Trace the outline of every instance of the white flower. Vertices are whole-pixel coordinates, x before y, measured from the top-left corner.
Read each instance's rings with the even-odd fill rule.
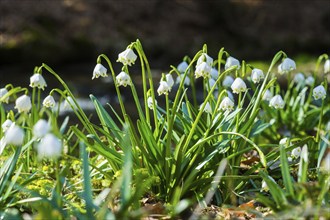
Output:
[[[269,188],[266,182],[263,180],[262,183],[261,190],[259,191],[263,191],[268,192],[269,190]],[[274,179],[270,176],[268,176],[269,179],[275,183],[276,183]]]
[[[61,140],[54,135],[49,133],[50,134],[47,134],[42,138],[40,142],[37,146],[38,157],[41,158],[50,158],[54,159],[58,158],[61,154],[62,149],[62,145]]]
[[[23,129],[13,123],[12,124],[8,129],[4,135],[4,140],[6,143],[7,144],[11,144],[17,146],[22,145],[24,140],[24,133]]]
[[[42,75],[37,73],[34,74],[34,75],[30,77],[30,84],[29,86],[33,88],[37,87],[38,88],[44,90],[44,89],[47,85]]]
[[[308,163],[308,146],[305,144],[302,148],[301,154],[300,155],[303,160],[307,163]]]
[[[208,82],[210,90],[213,86],[214,86],[216,82],[213,78],[209,78]],[[215,89],[217,89],[216,87]]]
[[[245,92],[247,89],[245,82],[240,78],[239,77],[235,79],[231,86],[231,87],[233,91],[233,93],[239,94],[241,92]]]
[[[32,105],[30,97],[26,95],[23,95],[16,99],[15,105],[16,104],[15,106],[16,110],[17,108],[19,113],[26,112],[30,111],[30,110],[32,107]]]
[[[269,92],[271,91],[267,89],[264,93],[262,99],[268,101],[270,101],[272,98],[273,97],[271,92]]]
[[[169,92],[170,90],[171,92],[171,89],[174,84],[174,80],[171,74],[166,74],[165,77],[166,77],[166,81],[168,85],[170,88]]]
[[[2,127],[3,132],[6,132],[13,123],[10,119],[8,119],[5,121],[4,122],[1,127]]]
[[[130,76],[125,72],[123,71],[119,73],[116,77],[117,82],[119,86],[123,86],[126,87],[127,85],[131,85],[131,80]]]
[[[98,63],[98,65],[97,63],[94,69],[93,74],[93,75],[92,79],[101,77],[105,77],[109,76],[107,74],[107,70],[102,64]]]
[[[312,86],[314,84],[315,80],[313,76],[308,76],[305,81],[306,84],[310,86]]]
[[[269,106],[274,107],[276,109],[282,109],[284,108],[284,104],[285,104],[283,99],[282,99],[281,95],[275,95],[270,101]]]
[[[229,97],[225,97],[221,102],[219,108],[224,111],[229,110],[227,111],[232,111],[234,108],[234,103]]]
[[[280,74],[284,74],[296,69],[296,65],[294,61],[293,60],[289,58],[285,58],[282,63],[278,66],[278,71]]]
[[[190,80],[188,76],[187,75],[184,79],[184,85],[185,85],[189,86],[190,84]],[[184,76],[184,74],[179,75],[176,79],[176,83],[178,84],[182,81],[181,80]]]
[[[41,119],[34,125],[33,129],[33,133],[34,137],[38,138],[42,138],[43,137],[49,132],[51,128],[49,124],[46,120],[42,119]]]
[[[237,61],[237,59],[230,56],[230,57],[227,58],[225,65],[225,70],[226,70],[233,66],[237,66],[237,69],[241,68],[240,67],[240,63],[238,59]]]
[[[160,81],[160,84],[157,90],[159,96],[163,94],[166,94],[167,95],[170,90],[170,88],[167,83],[166,81]]]
[[[48,95],[43,101],[43,106],[47,108],[54,108],[56,104],[56,103],[52,95]]]
[[[211,67],[208,63],[204,62],[196,66],[195,75],[196,78],[202,77],[205,78],[209,78],[210,76],[211,71]]]
[[[326,93],[325,88],[321,85],[318,86],[313,89],[313,96],[315,100],[317,100],[321,98],[321,99],[325,99],[326,97]]]
[[[324,64],[324,73],[329,73],[330,71],[330,59],[327,59]]]
[[[211,70],[211,76],[215,81],[217,79],[219,74],[217,69],[213,68]]]
[[[4,97],[8,92],[9,91],[5,88],[1,88],[0,91],[0,100],[3,98],[1,97]],[[7,97],[2,101],[1,100],[0,103],[2,102],[7,103],[9,102],[9,96]]]
[[[230,76],[226,76],[223,81],[222,84],[223,87],[228,88],[233,84],[234,80],[234,78]]]
[[[286,145],[286,143],[288,139],[287,137],[283,138],[279,141],[280,146],[281,145]]]
[[[327,153],[327,154],[324,158],[321,164],[321,168],[320,166],[322,172],[329,173],[330,173],[330,153]]]
[[[121,62],[124,65],[128,65],[130,66],[135,63],[135,62],[137,58],[137,56],[132,49],[128,48],[125,51],[121,52],[118,56],[117,62]]]
[[[211,106],[209,102],[207,102],[205,106],[203,111],[207,113],[212,114],[212,110]],[[200,111],[202,108],[203,102],[200,106]]]
[[[295,74],[294,79],[293,79],[295,83],[300,84],[304,82],[305,81],[305,77],[304,74],[300,73],[296,73],[298,74]]]
[[[296,158],[300,157],[301,151],[301,147],[298,147],[294,148],[291,152],[291,156],[292,158]]]
[[[177,67],[177,69],[180,73],[184,73],[188,67],[188,63],[184,61],[180,63]]]
[[[148,97],[147,102],[147,106],[148,104],[149,109],[153,110],[153,101],[152,97]],[[155,104],[157,107],[157,101],[155,98]]]
[[[211,67],[213,64],[213,58],[212,58],[208,55],[206,53],[202,53],[200,57],[199,57],[197,61],[196,67],[197,69],[197,65],[198,66],[204,62],[205,62]]]
[[[67,96],[65,100],[61,103],[60,110],[62,112],[69,111],[73,108],[71,107],[72,105],[75,109],[75,104],[72,97],[71,96]]]
[[[262,78],[264,78],[264,74],[262,70],[260,69],[255,68],[252,70],[251,77],[252,81],[255,83],[259,83]]]

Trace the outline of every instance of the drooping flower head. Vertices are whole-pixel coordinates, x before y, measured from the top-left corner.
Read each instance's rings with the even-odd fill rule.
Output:
[[[181,62],[177,67],[177,69],[180,73],[184,73],[188,67],[188,63],[185,61]]]
[[[269,92],[271,91],[267,89],[263,95],[262,99],[268,101],[270,101],[272,98],[273,97],[271,92]]]
[[[165,75],[166,81],[167,83],[170,88],[169,92],[170,90],[171,92],[171,89],[174,84],[174,80],[171,74],[167,74]]]
[[[313,96],[315,100],[321,99],[325,99],[326,97],[326,92],[324,87],[322,86],[324,85],[320,85],[316,87],[313,90]]]
[[[282,63],[278,66],[278,71],[280,74],[284,74],[296,69],[296,65],[295,61],[289,58],[285,58]]]
[[[195,75],[196,78],[202,77],[205,78],[209,78],[211,73],[211,67],[208,63],[204,62],[202,62],[202,63],[196,66]]]
[[[98,63],[98,65],[97,63],[94,69],[93,74],[93,75],[92,79],[101,77],[105,77],[109,76],[107,74],[107,70],[102,64]]]
[[[229,97],[225,97],[221,102],[219,108],[224,111],[232,111],[234,108],[234,103]]]
[[[252,81],[255,83],[259,83],[261,79],[265,78],[264,77],[264,74],[262,70],[260,69],[255,68],[252,70],[251,77]]]
[[[36,87],[40,89],[44,90],[44,89],[47,85],[45,81],[45,80],[41,74],[37,73],[34,74],[34,75],[30,77],[30,87],[34,88]]]
[[[170,90],[170,88],[166,81],[160,81],[160,84],[157,90],[159,96],[163,94],[167,95]]]
[[[184,76],[184,74],[180,74],[176,79],[176,84],[180,84],[180,83]],[[184,79],[184,85],[189,86],[190,84],[190,80],[188,76],[187,75]]]
[[[8,129],[4,135],[4,142],[7,144],[11,144],[17,146],[19,146],[23,144],[24,138],[24,130],[18,126],[14,123],[12,123],[10,127]]]
[[[47,108],[54,108],[56,104],[56,103],[52,95],[48,95],[43,101],[43,106]]]
[[[300,84],[305,82],[305,77],[303,73],[297,73],[296,75],[295,73],[294,79],[293,79],[295,83]]]
[[[209,102],[207,102],[203,110],[205,112],[209,114],[212,114],[212,110],[211,106]],[[200,105],[200,111],[202,109],[203,103]]]
[[[132,49],[128,48],[125,51],[121,52],[118,56],[117,62],[121,62],[124,65],[128,65],[130,66],[135,63],[135,62],[137,58],[137,56]]]
[[[16,103],[15,107],[18,111],[20,113],[25,112],[29,112],[32,107],[32,105],[30,97],[26,95],[23,95],[16,99],[15,105]]]
[[[152,97],[148,97],[147,102],[147,106],[148,104],[149,109],[153,110],[154,104],[153,106],[153,101]],[[157,107],[157,101],[155,98],[155,104]]]
[[[315,80],[313,76],[312,76],[308,76],[305,81],[306,85],[312,86],[313,84],[314,86]]]
[[[327,59],[324,64],[324,72],[325,74],[330,72],[330,59]]]
[[[54,135],[50,133],[48,133],[42,138],[40,142],[37,146],[37,150],[38,156],[40,159],[43,158],[56,159],[61,156],[62,149],[62,145],[61,140]]]
[[[231,87],[233,91],[233,93],[240,94],[238,93],[245,92],[247,89],[247,87],[245,83],[242,79],[238,77],[238,78],[235,79],[231,86]]]
[[[1,88],[0,91],[0,100],[3,98],[1,97],[4,97],[8,92],[9,91],[5,88]],[[4,100],[0,101],[0,104],[1,102],[8,103],[9,101],[9,96],[4,99]]]
[[[6,121],[4,121],[2,125],[1,124],[2,130],[4,133],[5,133],[13,123],[10,119],[6,119]]]
[[[274,107],[276,109],[283,109],[285,104],[283,99],[282,99],[281,95],[276,95],[270,100],[269,105],[270,107]]]
[[[227,58],[225,65],[225,70],[226,70],[233,66],[237,66],[237,70],[238,69],[240,68],[240,64],[239,60],[238,60],[235,58],[230,56],[230,57]]]
[[[228,88],[233,84],[234,80],[234,78],[230,76],[226,76],[223,81],[222,84],[223,87]]]
[[[210,72],[212,78],[215,80],[217,80],[219,75],[218,70],[216,68],[212,68],[211,70],[211,74]]]
[[[199,57],[197,61],[196,67],[197,69],[197,65],[198,66],[204,62],[207,63],[211,68],[213,64],[213,58],[208,55],[209,54],[203,53],[202,53],[200,57]]]
[[[125,72],[124,71],[120,72],[116,77],[116,80],[119,86],[123,86],[126,87],[127,85],[131,85],[131,80],[130,76]]]
[[[41,138],[45,136],[50,130],[51,128],[49,124],[46,120],[42,119],[40,119],[40,121],[39,119],[35,125],[34,124],[33,130],[33,134],[35,138]]]

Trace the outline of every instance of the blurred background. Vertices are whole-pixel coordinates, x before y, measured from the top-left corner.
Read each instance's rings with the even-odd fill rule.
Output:
[[[330,0],[324,0],[289,0],[285,1],[265,0],[226,0],[222,1],[210,0],[199,1],[177,0],[124,0],[120,1],[108,0],[0,0],[0,82],[1,86],[13,81],[17,84],[27,86],[34,67],[44,62],[51,66],[64,78],[74,83],[81,81],[78,86],[84,88],[90,81],[97,56],[101,53],[106,53],[114,63],[118,54],[125,49],[128,44],[138,38],[141,40],[152,68],[159,72],[168,70],[170,65],[177,65],[185,55],[193,56],[206,43],[209,49],[209,54],[215,58],[220,48],[224,47],[233,56],[240,60],[253,61],[257,60],[269,62],[278,50],[284,50],[289,57],[299,59],[303,62],[311,59],[315,60],[321,53],[329,53],[330,43]],[[116,71],[120,70],[121,66],[116,64]]]

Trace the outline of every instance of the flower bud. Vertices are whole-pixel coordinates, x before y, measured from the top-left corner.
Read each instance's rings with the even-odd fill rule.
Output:
[[[147,102],[147,106],[148,104],[149,109],[153,110],[153,101],[152,97],[148,97]],[[157,107],[157,101],[155,98],[155,104]]]
[[[170,90],[170,88],[167,83],[166,81],[160,81],[160,84],[157,90],[159,96],[163,94],[166,94],[167,95]]]
[[[326,93],[325,88],[321,85],[318,86],[313,89],[313,96],[315,100],[317,100],[321,98],[321,99],[325,99],[326,97]]]
[[[294,61],[293,60],[289,58],[285,58],[282,63],[278,66],[278,71],[280,74],[284,74],[296,69],[296,65]]]
[[[47,85],[42,75],[38,73],[35,73],[34,75],[30,77],[30,87],[34,88],[36,87],[40,89],[44,90],[44,89]]]
[[[46,120],[42,119],[41,119],[34,125],[33,130],[33,134],[35,138],[41,138],[45,136],[50,130],[51,128],[49,124]]]
[[[211,70],[211,66],[205,62],[202,63],[196,66],[195,75],[196,78],[202,77],[205,78],[209,78],[210,76]]]
[[[233,91],[233,93],[239,94],[241,92],[245,92],[247,89],[245,82],[240,78],[238,78],[240,77],[236,78],[231,86],[231,87]]]
[[[209,102],[207,102],[203,110],[205,112],[209,114],[212,114],[212,110],[211,106]],[[200,110],[201,110],[203,103],[200,105]]]
[[[180,73],[184,73],[188,67],[188,63],[184,61],[180,63],[177,67],[177,69]]]
[[[4,122],[1,127],[2,127],[3,132],[6,132],[13,123],[10,119],[8,119],[5,121]]]
[[[26,95],[23,95],[16,99],[15,105],[16,103],[15,107],[18,111],[20,113],[25,112],[29,112],[32,107],[32,105],[30,97]]]
[[[131,80],[130,76],[125,72],[123,71],[119,73],[116,77],[117,82],[119,86],[123,86],[126,87],[127,85],[131,85]]]
[[[48,95],[43,101],[43,106],[47,108],[54,108],[56,104],[56,103],[52,95]]]
[[[102,64],[98,63],[99,64],[96,64],[95,68],[94,68],[92,80],[95,78],[99,78],[101,75],[101,77],[105,77],[109,76],[107,74],[107,70]]]
[[[197,61],[196,67],[197,69],[197,65],[198,66],[204,62],[206,62],[211,68],[213,64],[213,58],[206,54],[207,53],[202,53],[200,57],[199,57]]]
[[[230,57],[227,58],[225,65],[225,70],[226,70],[233,66],[237,66],[237,69],[241,68],[240,67],[240,63],[238,59],[237,61],[237,59],[230,56]]]
[[[271,91],[267,89],[264,93],[262,99],[268,101],[270,101],[272,98],[273,97],[271,92],[269,92]]]
[[[190,84],[190,80],[188,76],[187,75],[184,79],[184,85],[189,86]],[[180,84],[181,80],[184,76],[184,74],[179,75],[176,79],[176,84]]]
[[[262,70],[255,68],[252,70],[251,77],[252,81],[255,83],[259,83],[262,78],[264,78],[264,75]]]
[[[4,140],[6,144],[11,144],[17,146],[22,145],[24,140],[24,133],[23,129],[13,123],[12,124],[8,129],[4,135]]]
[[[281,95],[275,95],[270,101],[269,106],[274,107],[276,109],[283,109],[285,104],[283,99],[282,99]]]
[[[170,90],[171,92],[171,89],[174,84],[174,80],[171,74],[166,74],[165,77],[166,77],[166,81],[168,85],[170,88],[169,92]]]
[[[230,76],[226,76],[223,81],[222,84],[223,87],[228,88],[233,84],[234,80],[234,78]]]
[[[224,111],[229,110],[227,111],[232,111],[234,108],[234,103],[229,97],[225,97],[221,102],[219,108]]]
[[[312,86],[313,85],[314,85],[315,80],[313,76],[308,76],[305,81],[306,85]]]
[[[135,63],[135,62],[137,58],[137,56],[132,49],[128,48],[125,51],[121,52],[118,56],[117,62],[121,62],[124,65],[128,65],[130,66]]]
[[[4,97],[8,92],[9,91],[5,88],[1,88],[0,91],[0,100],[3,98],[1,97]],[[4,100],[0,101],[0,104],[1,102],[8,103],[9,101],[9,96],[4,99]]]
[[[218,70],[214,68],[212,68],[211,71],[211,77],[215,80],[217,80],[219,75]]]
[[[324,72],[325,74],[330,72],[330,59],[327,59],[324,64]]]
[[[46,158],[55,159],[61,156],[62,149],[62,145],[61,140],[54,135],[49,133],[42,138],[40,142],[37,146],[38,157],[41,158]]]

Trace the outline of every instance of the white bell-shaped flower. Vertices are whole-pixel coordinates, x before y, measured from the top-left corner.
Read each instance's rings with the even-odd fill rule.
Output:
[[[247,87],[245,83],[242,79],[238,77],[238,78],[235,79],[231,86],[231,87],[233,91],[233,93],[240,94],[238,93],[245,92],[247,89]]]
[[[44,89],[47,85],[45,80],[41,74],[35,73],[34,75],[30,77],[30,84],[29,86],[33,88],[37,87],[38,88],[44,90]]]
[[[293,79],[295,83],[299,84],[304,83],[305,79],[305,77],[303,73],[297,73],[296,75],[295,73],[294,79]]]
[[[329,175],[330,171],[330,152],[328,152],[326,156],[324,158],[321,163],[320,170],[325,173],[328,173]]]
[[[294,148],[291,152],[291,157],[294,158],[299,158],[301,153],[301,147],[298,147]]]
[[[211,70],[211,74],[210,72],[212,78],[215,80],[217,80],[219,75],[219,73],[217,69],[216,68],[212,68]]]
[[[270,100],[269,105],[270,107],[274,107],[276,109],[283,109],[285,104],[283,99],[282,99],[281,95],[276,95]]]
[[[54,108],[56,104],[56,103],[52,95],[48,95],[43,101],[43,103],[42,103],[44,107],[49,108]]]
[[[209,102],[207,102],[203,110],[205,112],[209,114],[212,114],[212,110],[211,106]],[[202,108],[203,103],[201,104],[199,109],[201,110]]]
[[[222,84],[223,87],[228,88],[233,84],[234,80],[234,78],[230,76],[226,76],[223,81]]]
[[[167,83],[170,88],[169,92],[170,90],[171,92],[171,89],[174,84],[174,80],[171,74],[167,74],[165,75],[166,81]]]
[[[184,73],[188,67],[188,63],[185,61],[181,62],[177,67],[177,69],[180,73]]]
[[[4,140],[6,144],[11,144],[17,146],[19,146],[23,144],[24,138],[24,130],[18,126],[14,123],[12,123],[12,124],[8,129],[4,135]]]
[[[320,85],[316,87],[313,90],[313,96],[315,100],[321,99],[325,99],[326,97],[326,92],[324,87],[322,86],[324,85]]]
[[[61,156],[62,149],[62,145],[61,140],[54,135],[50,133],[48,133],[42,138],[40,142],[37,146],[38,157],[40,158],[44,158],[55,159]]]
[[[278,71],[280,74],[284,74],[296,69],[296,65],[294,60],[293,62],[293,60],[289,58],[285,58],[282,62],[278,67]]]
[[[269,92],[271,91],[267,89],[264,93],[262,99],[268,101],[270,101],[272,98],[273,97],[271,92]]]
[[[159,96],[163,94],[166,94],[167,95],[170,90],[170,88],[166,81],[160,81],[160,84],[157,90]]]
[[[195,75],[196,78],[202,77],[205,78],[209,78],[210,76],[211,71],[211,67],[208,63],[204,62],[196,66]]]
[[[308,76],[305,81],[306,85],[310,86],[314,85],[315,81],[314,77],[312,76]]]
[[[71,96],[67,96],[65,100],[61,103],[60,110],[62,112],[71,111],[72,109],[73,108],[71,107],[76,108],[75,103],[72,97]]]
[[[16,103],[15,107],[18,111],[20,113],[25,112],[29,112],[32,107],[32,105],[30,97],[26,95],[23,95],[16,99],[15,105]]]
[[[131,80],[130,76],[125,72],[124,71],[120,72],[116,77],[116,80],[119,86],[123,86],[126,87],[127,85],[131,85]]]
[[[0,100],[8,93],[8,90],[5,88],[1,88],[0,91]],[[1,104],[1,102],[8,103],[9,101],[9,96],[7,97],[1,101],[0,102]]]
[[[181,80],[184,76],[184,74],[180,74],[176,79],[176,84],[180,84]],[[184,79],[184,85],[189,86],[190,84],[190,80],[188,76],[187,75]]]
[[[137,56],[132,49],[128,48],[125,51],[121,52],[118,56],[117,62],[121,62],[124,65],[128,65],[130,66],[135,63],[135,62],[137,58]]]
[[[221,102],[219,108],[224,111],[232,111],[234,108],[234,103],[229,97],[225,97]]]
[[[39,119],[35,125],[34,124],[33,130],[33,134],[35,138],[41,138],[45,136],[50,130],[51,128],[49,124],[46,120],[42,119],[40,119],[40,121]]]
[[[6,132],[13,123],[10,119],[6,119],[3,123],[1,127],[2,127],[2,131],[5,132]]]
[[[148,104],[149,109],[153,110],[154,104],[153,106],[153,101],[152,97],[148,97],[147,102],[147,106]],[[155,106],[157,106],[157,101],[155,98]]]
[[[265,78],[264,77],[264,74],[262,70],[260,69],[255,68],[252,70],[251,77],[252,81],[255,83],[259,83],[261,79]]]
[[[306,143],[302,148],[301,153],[300,155],[304,162],[305,161],[307,164],[308,162],[308,147]]]
[[[330,59],[327,59],[324,64],[324,72],[325,74],[330,72]]]
[[[237,66],[237,70],[238,69],[240,68],[240,64],[239,60],[238,60],[235,58],[230,56],[230,57],[227,58],[225,65],[225,70],[226,70],[233,66]]]
[[[99,64],[96,64],[95,68],[94,68],[92,80],[95,78],[99,78],[101,75],[101,77],[105,77],[109,76],[107,74],[107,70],[102,64],[98,63]]]
[[[216,82],[213,78],[209,78],[208,82],[210,90],[213,86],[214,86]],[[217,88],[218,87],[214,88],[217,89]]]
[[[279,141],[279,145],[286,145],[286,144],[288,140],[288,139],[289,138],[285,137],[283,138]],[[290,144],[291,144],[291,143],[290,142]]]
[[[209,54],[203,53],[202,53],[200,57],[199,57],[197,61],[196,67],[197,69],[197,65],[198,66],[204,62],[206,62],[211,68],[213,64],[213,58],[208,55]]]

